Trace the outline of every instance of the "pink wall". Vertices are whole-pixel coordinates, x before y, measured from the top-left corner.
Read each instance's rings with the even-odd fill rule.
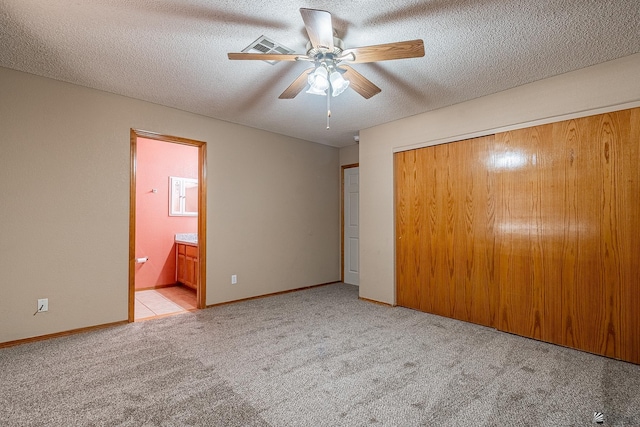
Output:
[[[169,176],[192,178],[198,178],[198,148],[184,145],[141,138],[137,139],[136,204],[136,227],[135,258],[149,257],[145,264],[136,264],[135,277],[135,289],[141,289],[175,283],[175,258],[174,237],[175,233],[197,233],[197,217],[169,217]],[[151,189],[157,189],[157,193],[153,193]]]

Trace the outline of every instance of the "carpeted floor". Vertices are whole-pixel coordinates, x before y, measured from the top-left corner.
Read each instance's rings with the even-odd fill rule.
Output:
[[[640,366],[588,354],[503,333],[487,328],[397,307],[391,308],[358,300],[357,287],[337,284],[77,335],[0,349],[0,425],[5,426],[482,426],[589,426],[595,411],[604,412],[605,425],[640,426]]]

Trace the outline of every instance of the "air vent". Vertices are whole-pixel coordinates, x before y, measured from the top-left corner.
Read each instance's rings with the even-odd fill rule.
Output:
[[[261,53],[290,54],[294,53],[294,51],[264,36],[261,36],[256,40],[248,46],[242,50],[242,52],[257,53]],[[279,61],[263,61],[273,65]]]

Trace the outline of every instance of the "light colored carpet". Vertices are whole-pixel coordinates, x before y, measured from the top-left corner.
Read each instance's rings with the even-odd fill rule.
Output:
[[[401,308],[391,308],[358,300],[358,289],[351,285],[337,284],[87,333],[17,346],[0,350],[0,425],[5,426],[486,426],[591,426],[594,411],[604,412],[605,425],[640,425],[640,366],[497,332],[492,329]]]

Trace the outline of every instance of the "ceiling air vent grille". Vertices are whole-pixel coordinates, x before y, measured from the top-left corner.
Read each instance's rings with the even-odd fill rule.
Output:
[[[242,52],[257,53],[268,53],[285,54],[289,54],[294,53],[294,51],[268,38],[263,35],[256,40],[248,46],[242,50]],[[272,65],[279,61],[263,61]]]

